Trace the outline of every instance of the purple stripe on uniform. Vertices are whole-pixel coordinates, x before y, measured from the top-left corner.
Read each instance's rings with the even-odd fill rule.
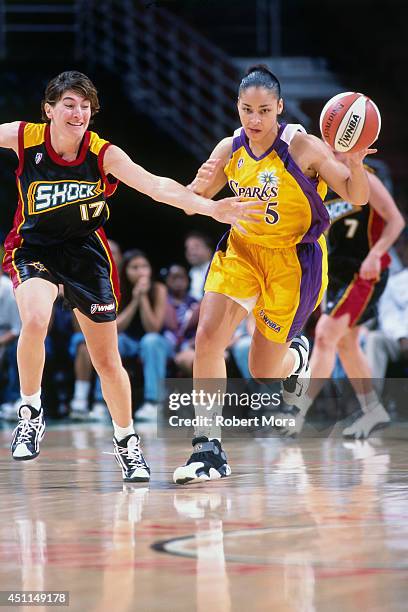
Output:
[[[213,260],[215,255],[218,251],[224,252],[225,253],[227,249],[229,235],[231,230],[229,228],[222,237],[218,243],[212,256],[208,266],[204,281],[204,285],[205,283]]]
[[[285,168],[289,172],[299,185],[307,198],[311,209],[311,222],[308,230],[301,240],[301,244],[315,242],[320,236],[330,225],[330,218],[327,209],[324,205],[322,200],[316,189],[317,185],[316,179],[311,179],[304,174],[289,153],[288,146],[284,141],[280,140],[275,147],[276,152],[284,164]]]
[[[299,244],[296,246],[298,259],[300,263],[302,274],[299,304],[297,310],[287,337],[287,341],[292,340],[294,336],[299,334],[314,310],[318,299],[322,284],[322,266],[323,252],[318,242],[304,244]]]

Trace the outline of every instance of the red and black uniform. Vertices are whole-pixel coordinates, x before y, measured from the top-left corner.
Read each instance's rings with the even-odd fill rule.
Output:
[[[64,286],[64,295],[73,308],[77,308],[92,320],[101,322],[115,320],[119,299],[119,287],[117,271],[102,227],[110,215],[106,200],[116,189],[118,181],[111,182],[103,171],[103,158],[109,143],[93,132],[87,131],[84,136],[76,159],[70,162],[65,161],[52,149],[49,125],[22,122],[19,129],[18,166],[16,173],[18,193],[18,206],[14,219],[14,225],[5,242],[4,270],[10,275],[15,288],[29,278],[38,277]]]
[[[362,206],[355,206],[345,201],[332,191],[329,191],[325,201],[331,220],[331,225],[328,231],[328,246],[329,252],[328,261],[329,281],[326,298],[325,313],[333,317],[338,318],[346,313],[350,314],[350,327],[362,323],[377,315],[377,303],[384,290],[388,276],[388,267],[390,263],[390,257],[387,252],[381,259],[381,273],[378,279],[368,280],[362,279],[359,275],[360,268],[372,247],[380,239],[385,223],[383,219],[369,204]],[[369,167],[365,169],[372,171]]]

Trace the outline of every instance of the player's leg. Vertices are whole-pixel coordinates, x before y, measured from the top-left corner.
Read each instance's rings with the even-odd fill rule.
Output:
[[[324,314],[318,320],[315,331],[315,341],[310,360],[310,371],[312,376],[306,393],[296,392],[284,395],[285,402],[290,405],[295,406],[291,413],[297,424],[293,427],[281,430],[282,435],[293,436],[301,432],[307,412],[320,392],[325,382],[331,375],[334,367],[338,342],[348,330],[349,315],[344,315],[339,318],[334,318],[328,315]]]
[[[91,320],[75,308],[75,313],[84,336],[92,363],[101,380],[102,392],[112,418],[114,429],[114,449],[115,457],[122,469],[124,481],[148,481],[150,476],[150,470],[141,452],[139,436],[135,434],[132,417],[131,402],[131,391],[129,378],[122,364],[118,348],[118,338],[116,321],[97,322]]]
[[[55,284],[42,278],[29,278],[16,288],[15,294],[22,325],[18,342],[17,357],[21,394],[21,406],[19,410],[19,421],[13,435],[12,444],[12,457],[17,460],[26,460],[35,458],[39,453],[39,444],[44,435],[45,425],[41,403],[41,384],[45,360],[45,348],[44,344],[52,312],[53,305],[59,291]]]
[[[359,325],[348,331],[342,338],[339,343],[338,348],[339,356],[344,369],[353,386],[362,410],[363,414],[359,417],[348,427],[344,428],[343,435],[346,437],[359,438],[366,438],[373,431],[390,423],[390,417],[382,405],[374,388],[372,378],[372,373],[370,369],[368,361],[362,349],[359,341],[360,331]]]
[[[224,382],[226,375],[226,367],[224,355],[225,350],[230,343],[235,329],[248,313],[244,307],[232,299],[219,293],[209,292],[204,296],[200,309],[200,319],[196,336],[194,366],[194,390],[202,397],[215,394],[223,393],[225,389]],[[173,476],[174,482],[181,484],[222,478],[229,475],[231,471],[226,455],[221,445],[221,428],[215,425],[217,415],[222,413],[222,405],[214,405],[211,409],[207,401],[195,403],[195,416],[202,420],[207,419],[204,424],[195,427],[192,443],[193,451],[186,464],[176,469]]]

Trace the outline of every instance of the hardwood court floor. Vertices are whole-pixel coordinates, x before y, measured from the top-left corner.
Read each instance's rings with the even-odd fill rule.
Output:
[[[110,426],[66,424],[48,428],[38,460],[15,463],[9,456],[10,429],[0,430],[0,589],[70,591],[70,611],[155,612],[304,611],[358,611],[408,610],[408,484],[407,431],[394,426],[379,438],[366,442],[344,442],[338,437],[322,438],[304,437],[298,443],[273,439],[229,441],[225,445],[233,471],[232,477],[218,482],[180,487],[171,483],[172,469],[183,462],[189,452],[189,445],[144,434],[144,451],[153,468],[151,485],[124,485],[112,455]]]

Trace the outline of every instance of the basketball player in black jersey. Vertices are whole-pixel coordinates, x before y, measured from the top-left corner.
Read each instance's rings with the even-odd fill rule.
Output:
[[[19,160],[17,171],[18,204],[13,227],[5,242],[4,269],[11,277],[22,322],[22,329],[18,345],[18,361],[22,402],[18,412],[19,420],[12,439],[12,457],[17,460],[29,460],[37,456],[45,428],[40,392],[45,357],[44,342],[59,284],[63,284],[65,296],[73,308],[84,335],[93,364],[101,380],[103,393],[112,417],[114,429],[114,453],[126,481],[148,481],[150,471],[140,449],[139,438],[135,433],[131,416],[131,396],[129,379],[122,366],[118,350],[116,319],[119,296],[117,273],[102,226],[109,216],[106,198],[113,194],[118,180],[158,201],[192,212],[204,214],[224,223],[238,223],[238,219],[249,219],[252,212],[236,198],[228,198],[217,202],[198,196],[169,178],[154,176],[132,161],[124,151],[88,131],[89,122],[99,109],[97,92],[91,81],[82,73],[71,71],[58,75],[48,83],[42,105],[43,123],[35,124],[18,121],[0,125],[0,146],[14,150]]]
[[[360,325],[376,316],[378,300],[383,292],[387,281],[390,258],[387,251],[396,240],[404,227],[404,220],[389,192],[371,168],[366,167],[370,190],[369,204],[364,207],[353,206],[329,190],[325,201],[331,217],[331,224],[328,234],[329,255],[328,260],[329,280],[324,311],[316,326],[315,341],[310,362],[312,378],[307,394],[295,403],[296,425],[281,432],[287,435],[296,435],[301,431],[306,413],[323,386],[324,379],[329,378],[333,371],[337,351],[343,367],[354,388],[363,413],[348,427],[343,430],[343,436],[356,439],[368,437],[372,431],[389,423],[390,419],[374,390],[369,365],[359,343]],[[347,164],[347,156],[336,152],[337,159]]]

